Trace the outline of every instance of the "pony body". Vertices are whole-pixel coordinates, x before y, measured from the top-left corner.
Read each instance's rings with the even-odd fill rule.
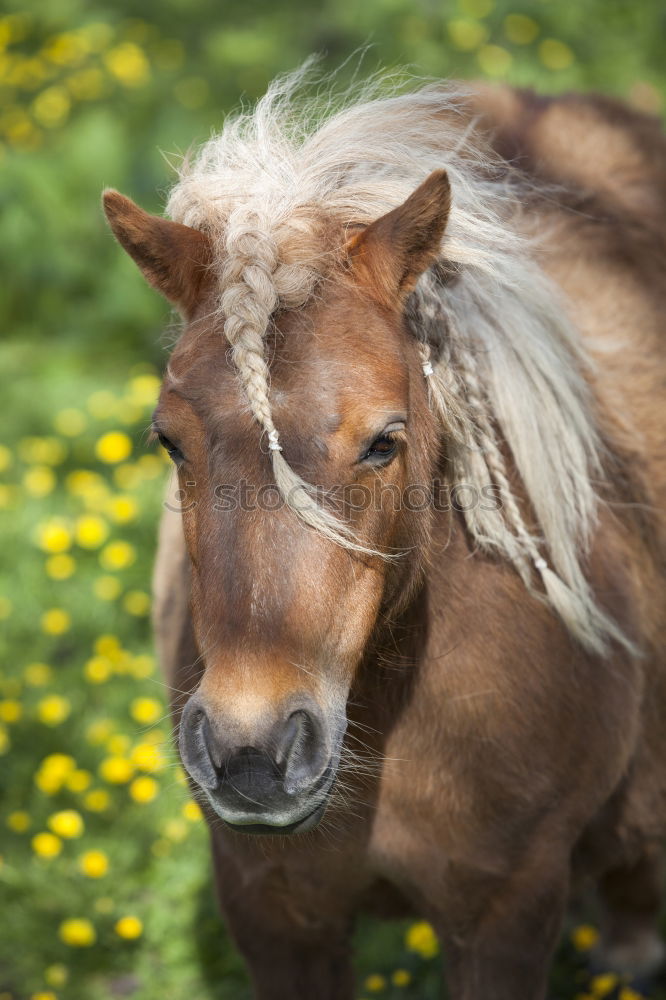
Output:
[[[663,516],[666,481],[660,402],[666,372],[659,277],[664,261],[664,145],[655,125],[607,101],[579,98],[548,101],[505,90],[453,94],[440,88],[347,106],[316,127],[289,87],[277,87],[252,116],[230,123],[183,172],[169,202],[174,222],[154,219],[114,192],[105,201],[114,232],[151,281],[181,308],[187,325],[170,361],[154,424],[178,465],[181,512],[166,514],[155,575],[157,636],[181,725],[181,753],[211,823],[220,900],[262,1000],[294,996],[353,997],[348,937],[354,913],[366,905],[388,912],[419,912],[433,922],[443,942],[450,994],[458,1000],[541,1000],[573,876],[580,871],[598,878],[607,914],[602,961],[628,972],[650,973],[663,954],[653,923],[659,906],[657,845],[664,828]],[[501,503],[440,510],[387,500],[434,481],[496,489]],[[220,505],[220,484],[276,490],[277,506]],[[380,501],[353,506],[350,496],[380,483]],[[606,157],[590,166],[590,148]],[[341,509],[328,502],[341,489]]]

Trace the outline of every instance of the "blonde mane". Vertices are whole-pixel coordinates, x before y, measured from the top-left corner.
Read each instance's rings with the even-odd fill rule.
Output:
[[[335,541],[359,552],[371,552],[356,541],[343,522],[318,503],[312,486],[302,481],[283,458],[271,411],[265,339],[275,309],[303,307],[331,265],[322,236],[322,218],[340,225],[368,224],[403,202],[435,168],[447,169],[454,198],[438,265],[422,278],[409,304],[408,321],[421,346],[433,406],[459,442],[452,455],[456,480],[481,487],[493,481],[502,491],[501,510],[472,509],[465,514],[468,530],[479,548],[509,559],[531,590],[535,568],[541,577],[547,598],[573,634],[588,648],[602,652],[610,638],[625,642],[618,628],[599,608],[582,569],[597,516],[598,499],[592,482],[602,478],[600,441],[584,372],[589,362],[559,296],[535,261],[536,250],[518,230],[519,182],[475,137],[463,112],[465,93],[440,84],[380,98],[376,84],[340,103],[303,98],[305,69],[275,82],[253,110],[227,120],[221,133],[208,141],[194,160],[185,160],[167,206],[172,219],[209,233],[216,248],[220,287],[219,312],[252,413],[267,434],[276,482],[281,492],[303,520]],[[509,480],[500,440],[509,447],[539,532],[528,530]]]

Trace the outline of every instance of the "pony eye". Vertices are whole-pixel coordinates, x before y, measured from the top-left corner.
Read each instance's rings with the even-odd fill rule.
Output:
[[[184,461],[184,457],[180,449],[161,433],[157,432],[158,440],[160,444],[167,452],[169,456],[176,465],[180,464]]]
[[[378,462],[385,461],[392,457],[396,450],[397,442],[391,433],[383,433],[376,438],[367,450],[362,456],[361,461],[374,461]]]

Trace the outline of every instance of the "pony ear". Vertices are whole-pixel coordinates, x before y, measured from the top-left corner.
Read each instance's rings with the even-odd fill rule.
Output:
[[[204,233],[181,224],[147,213],[130,199],[110,188],[103,192],[103,208],[111,229],[120,244],[134,260],[149,283],[166,297],[186,318],[190,318],[202,296],[204,284],[213,256],[210,240]]]
[[[371,294],[385,306],[394,307],[403,303],[415,286],[420,276],[436,259],[449,215],[451,202],[450,186],[446,170],[435,171],[397,208],[379,218],[347,243],[346,251],[355,275]]]

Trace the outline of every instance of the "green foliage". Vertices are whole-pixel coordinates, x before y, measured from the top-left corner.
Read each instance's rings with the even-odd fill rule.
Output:
[[[5,1],[0,30],[0,308],[4,321],[0,363],[5,379],[0,497],[2,660],[0,702],[3,802],[0,808],[3,933],[0,937],[0,999],[97,1000],[125,995],[147,1000],[193,996],[240,1000],[249,996],[245,975],[214,911],[206,837],[172,752],[163,688],[152,666],[147,591],[164,471],[146,443],[146,429],[169,334],[170,314],[110,238],[98,205],[103,186],[119,188],[157,212],[174,174],[169,162],[206,137],[241,98],[255,99],[275,74],[292,68],[313,51],[324,52],[324,68],[342,67],[340,82],[383,66],[407,65],[420,75],[498,78],[546,92],[592,88],[623,96],[645,110],[660,113],[666,91],[663,43],[666,13],[659,0],[520,0],[461,0],[436,4],[427,0],[327,0],[318,5],[206,0],[144,0],[139,20],[130,0],[33,0],[28,13],[17,0]],[[366,996],[436,998],[438,965],[427,929],[410,930],[412,946],[405,944],[406,926],[363,922],[358,936],[359,972]],[[552,986],[563,999],[586,989],[574,952],[568,945],[556,967]],[[71,943],[90,927],[63,923],[71,919],[91,922],[95,943]],[[89,872],[106,857],[109,871],[96,877],[81,870],[89,851]],[[371,42],[363,58],[351,53]]]

